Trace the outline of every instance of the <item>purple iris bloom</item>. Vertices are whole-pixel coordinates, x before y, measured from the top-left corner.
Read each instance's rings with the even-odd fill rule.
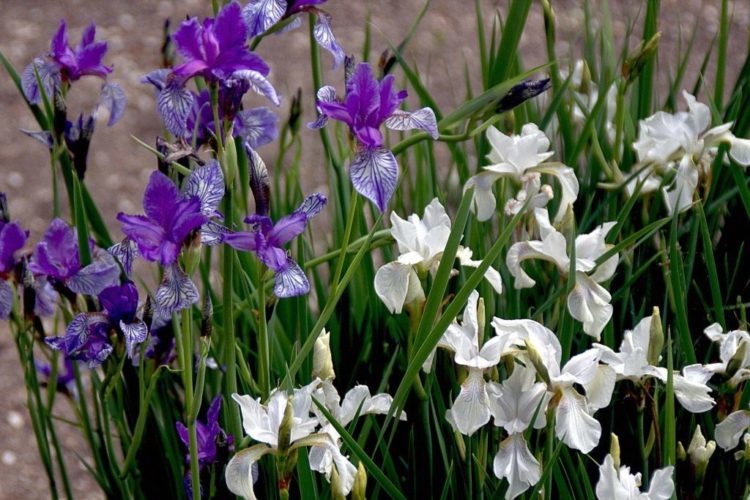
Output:
[[[85,362],[92,368],[98,366],[104,362],[112,352],[113,348],[110,342],[109,335],[111,328],[110,323],[106,315],[101,313],[81,313],[74,317],[66,329],[64,336],[60,337],[49,337],[44,340],[50,348],[63,352],[68,359]]]
[[[99,294],[99,301],[109,320],[111,325],[121,331],[125,340],[127,353],[131,359],[135,359],[137,347],[146,340],[148,330],[146,324],[136,316],[138,305],[138,290],[132,282],[128,281],[121,285],[107,288]]]
[[[331,16],[325,12],[315,7],[324,3],[328,0],[251,0],[243,9],[243,15],[249,31],[249,36],[253,37],[263,34],[279,21],[295,16],[303,12],[309,12],[317,15],[317,20],[313,32],[315,39],[322,48],[330,52],[334,58],[334,69],[340,65],[345,59],[345,53],[336,40],[331,29]],[[295,17],[286,28],[287,30],[299,27],[302,23],[300,17]]]
[[[201,199],[196,196],[184,196],[169,178],[160,172],[154,170],[145,191],[143,201],[145,215],[130,215],[121,213],[116,217],[121,223],[124,234],[137,244],[139,253],[147,260],[156,261],[167,267],[176,262],[183,244],[191,232],[201,227],[209,219],[201,212]]]
[[[63,370],[58,370],[56,382],[56,387],[57,391],[71,395],[75,397],[76,393],[74,367],[74,362],[65,356],[63,363]],[[52,364],[35,361],[36,368],[40,375],[41,375],[49,381],[52,374]]]
[[[105,79],[108,74],[112,72],[112,68],[103,64],[103,59],[107,50],[107,42],[95,42],[96,27],[93,22],[84,30],[80,44],[74,48],[69,46],[66,22],[62,20],[56,33],[51,41],[50,56],[53,62],[57,65],[64,81],[75,81],[86,75],[98,76]]]
[[[72,292],[87,295],[97,295],[104,289],[119,282],[120,269],[113,257],[107,252],[95,247],[91,241],[90,246],[92,253],[92,262],[86,266],[81,266],[79,259],[79,250],[76,231],[61,219],[57,218],[52,221],[37,246],[28,267],[35,275],[46,276],[47,280],[55,284],[67,287]]]
[[[0,319],[7,319],[12,309],[14,298],[14,288],[10,283],[11,275],[14,269],[19,262],[18,253],[24,246],[28,237],[28,232],[24,231],[17,222],[9,222],[0,220]]]
[[[360,63],[356,67],[346,86],[346,97],[342,100],[337,99],[335,89],[329,86],[322,87],[317,94],[317,104],[320,115],[319,119],[310,125],[311,129],[325,126],[329,118],[340,121],[348,125],[358,144],[358,150],[351,163],[350,174],[355,190],[375,203],[381,211],[385,211],[387,204],[395,189],[398,176],[398,166],[392,152],[384,147],[384,137],[380,129],[383,124],[393,130],[420,129],[430,134],[434,140],[438,138],[437,122],[434,113],[428,106],[412,113],[398,109],[407,96],[406,91],[397,91],[394,87],[394,77],[389,75],[379,82],[373,74],[371,66],[366,63]]]
[[[304,272],[296,262],[287,253],[283,246],[304,231],[310,219],[321,211],[327,200],[322,194],[316,193],[306,198],[298,208],[291,214],[282,218],[274,224],[271,218],[264,214],[256,214],[246,217],[245,222],[251,225],[251,230],[247,232],[228,232],[223,235],[223,241],[237,250],[254,252],[261,262],[275,272],[275,280],[274,293],[281,298],[296,296],[308,293],[309,289],[309,282]]]

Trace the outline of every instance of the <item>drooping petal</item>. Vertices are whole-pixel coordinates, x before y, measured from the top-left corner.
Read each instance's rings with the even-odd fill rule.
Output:
[[[561,196],[559,204],[559,208],[554,218],[554,222],[558,222],[562,220],[570,206],[576,201],[579,190],[579,184],[575,172],[572,168],[562,165],[549,165],[545,164],[534,169],[534,171],[551,175],[555,177],[559,181],[561,188]]]
[[[119,325],[125,338],[127,355],[132,359],[136,359],[138,347],[145,341],[148,334],[148,329],[145,323],[141,320],[137,320],[131,323],[126,323],[121,320]]]
[[[732,413],[716,426],[714,436],[717,444],[726,451],[735,448],[739,443],[741,436],[750,426],[750,410],[741,410]]]
[[[599,478],[595,489],[597,498],[600,500],[625,499],[633,498],[633,494],[638,495],[637,487],[635,493],[623,485],[618,475],[618,471],[615,467],[612,455],[608,454],[599,468]]]
[[[233,394],[232,397],[239,406],[241,411],[243,427],[245,433],[257,441],[276,447],[278,443],[278,422],[272,422],[269,416],[269,410],[259,403],[261,402],[246,395]],[[272,398],[269,404],[276,400]],[[286,406],[286,400],[284,400],[284,406]],[[281,410],[283,415],[283,408]]]
[[[540,480],[541,476],[541,466],[529,450],[522,434],[516,433],[511,435],[501,443],[498,451],[493,460],[493,471],[497,478],[508,479],[509,485],[505,495],[505,500],[511,500],[517,497]]]
[[[164,278],[156,292],[156,304],[162,314],[170,315],[191,306],[193,304],[197,303],[199,299],[198,291],[195,285],[176,263],[165,268],[164,274]]]
[[[597,364],[595,376],[590,379],[590,381],[583,385],[586,392],[586,396],[590,409],[594,411],[609,406],[616,381],[616,373],[611,367],[601,364]]]
[[[178,137],[182,137],[189,132],[187,129],[187,120],[193,108],[195,97],[191,91],[181,85],[176,81],[171,81],[161,90],[157,93],[157,109],[164,122],[164,124],[168,131]]]
[[[736,162],[744,167],[750,166],[750,139],[747,139],[734,137],[731,141],[731,146],[729,152],[729,156]]]
[[[395,110],[391,116],[385,122],[385,126],[393,130],[411,130],[415,129],[427,132],[434,140],[438,139],[439,135],[436,118],[433,110],[429,107],[425,107],[413,112],[401,110]]]
[[[130,215],[122,213],[118,214],[117,219],[121,224],[121,229],[128,239],[136,242],[140,254],[146,259],[152,261],[159,261],[164,256],[170,256],[166,261],[172,260],[171,255],[174,254],[174,258],[179,253],[179,249],[171,245],[168,249],[164,249],[165,241],[165,234],[163,229],[146,217],[141,215]],[[169,249],[169,253],[164,251]]]
[[[220,166],[217,161],[213,160],[193,170],[187,178],[183,187],[183,195],[190,197],[197,197],[200,201],[200,212],[209,217],[213,217],[218,215],[218,207],[224,196],[225,188],[224,177]]]
[[[376,293],[381,300],[392,314],[400,314],[405,304],[409,286],[410,275],[415,272],[410,266],[404,265],[397,262],[392,262],[383,266],[376,272],[374,284]]]
[[[52,149],[53,145],[53,138],[51,133],[46,131],[38,131],[23,129],[19,129],[22,133],[47,147],[48,149]]]
[[[490,409],[496,426],[503,427],[509,434],[522,433],[530,426],[535,415],[534,428],[540,428],[546,424],[545,411],[548,398],[545,383],[535,382],[535,371],[531,368],[516,364],[510,377],[505,380],[500,384],[493,382],[488,383],[487,390],[489,397]]]
[[[350,493],[353,486],[357,469],[341,452],[338,445],[331,438],[328,434],[316,433],[308,436],[292,444],[291,449],[296,449],[302,447],[323,447],[331,455],[332,461],[338,475],[338,492],[342,497],[346,497]]]
[[[224,242],[226,235],[230,232],[227,228],[214,221],[209,221],[201,226],[201,245],[214,246]]]
[[[99,100],[99,104],[97,107],[97,111],[99,106],[103,107],[108,111],[109,117],[107,124],[110,127],[117,123],[123,116],[127,102],[127,98],[124,90],[119,84],[106,82],[102,87]]]
[[[599,340],[602,331],[612,316],[613,308],[610,303],[611,297],[608,291],[584,273],[576,271],[576,283],[574,288],[568,296],[567,303],[570,314],[577,320],[583,323],[583,332]]]
[[[562,395],[556,411],[555,430],[557,437],[568,446],[587,454],[598,444],[601,434],[601,424],[590,415],[586,399],[571,387],[562,388]]]
[[[521,263],[526,260],[533,259],[539,259],[553,262],[562,272],[566,272],[569,264],[569,259],[567,255],[567,246],[564,236],[560,233],[555,231],[549,234],[541,241],[525,241],[514,243],[509,250],[506,256],[506,262],[509,270],[514,279],[514,288],[520,289],[533,287],[536,282],[521,268]]]
[[[251,90],[265,97],[276,106],[280,106],[280,99],[275,89],[268,79],[259,71],[253,70],[242,70],[234,73],[234,78],[244,78],[249,82]]]
[[[675,176],[672,186],[669,188],[662,188],[663,195],[670,215],[676,211],[681,212],[687,210],[692,206],[693,198],[699,182],[699,172],[691,158],[686,155],[680,163]]]
[[[398,166],[395,158],[390,150],[383,148],[360,148],[353,160],[350,169],[350,176],[355,189],[361,194],[373,202],[381,212],[385,211],[388,203],[395,190],[399,172]]]
[[[264,444],[259,444],[243,450],[233,456],[227,465],[225,471],[225,479],[227,486],[232,493],[242,497],[246,500],[257,500],[252,486],[257,478],[253,471],[257,466],[257,462],[266,454],[272,452],[271,448]]]
[[[104,251],[99,251],[91,264],[87,265],[66,281],[66,285],[71,291],[85,295],[98,295],[102,290],[119,282],[120,268],[112,256]]]
[[[58,67],[54,64],[42,58],[37,57],[23,71],[21,75],[21,87],[26,98],[31,104],[41,104],[43,99],[37,82],[41,82],[44,95],[50,102],[54,101],[56,89],[60,87],[60,76]]]
[[[333,66],[335,70],[344,60],[346,56],[345,52],[335,38],[331,28],[331,16],[324,12],[318,10],[317,15],[317,21],[314,27],[313,34],[318,44],[333,55],[334,59]]]
[[[287,4],[286,0],[251,0],[242,10],[243,17],[248,29],[248,36],[255,37],[262,34],[279,21],[284,15],[287,8]]]
[[[106,250],[120,263],[127,277],[131,275],[132,269],[132,264],[137,251],[136,244],[133,240],[126,238],[122,241],[115,244]]]
[[[241,137],[253,149],[272,142],[278,135],[278,116],[266,107],[257,107],[250,109],[240,111],[237,116],[235,134]]]
[[[287,298],[307,294],[310,288],[309,282],[304,272],[296,262],[290,258],[288,258],[286,267],[275,274],[274,294],[280,298]]]
[[[306,197],[299,206],[295,209],[294,213],[304,213],[308,220],[320,213],[327,203],[327,198],[323,195],[319,193],[315,193]]]
[[[480,260],[472,260],[473,251],[467,247],[460,247],[456,255],[461,265],[468,267],[476,268],[483,262]],[[485,273],[485,277],[497,294],[501,294],[503,289],[502,283],[502,279],[499,272],[490,265]]]
[[[323,86],[316,92],[316,103],[335,103],[337,99],[335,88],[331,86]],[[318,116],[316,120],[307,124],[308,128],[317,129],[324,127],[327,123],[328,119],[328,115],[320,110],[318,106]]]
[[[478,174],[470,178],[464,185],[464,192],[473,187],[474,189],[471,207],[472,212],[476,214],[478,220],[482,222],[490,219],[494,214],[496,210],[496,199],[492,190],[496,181],[500,179],[503,175],[490,171],[483,171]]]
[[[490,416],[489,403],[489,399],[483,374],[483,370],[479,369],[470,368],[467,377],[461,385],[461,390],[452,407],[448,411],[446,416],[457,431],[465,435],[470,436],[480,428],[489,422]]]
[[[674,474],[674,466],[669,466],[657,470],[654,472],[650,482],[650,487],[647,493],[648,500],[667,500],[673,497],[675,487],[673,478]]]

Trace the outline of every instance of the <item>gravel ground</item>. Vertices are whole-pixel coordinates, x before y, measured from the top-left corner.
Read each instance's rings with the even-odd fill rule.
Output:
[[[118,211],[139,212],[141,194],[154,163],[152,156],[133,142],[131,133],[151,144],[161,129],[151,89],[139,83],[141,76],[158,65],[163,20],[170,17],[175,24],[186,15],[207,15],[210,4],[207,0],[156,1],[152,0],[109,1],[83,0],[0,0],[0,49],[20,71],[34,56],[44,53],[60,18],[66,17],[76,43],[82,28],[91,20],[97,23],[98,37],[110,41],[106,62],[115,66],[111,81],[122,83],[130,100],[123,120],[111,129],[99,124],[90,150],[87,183],[110,226]],[[51,212],[50,164],[44,148],[19,133],[18,128],[34,128],[34,122],[4,72],[0,76],[0,191],[8,192],[12,215],[31,229],[34,239],[46,228]],[[427,84],[445,110],[459,103],[464,93],[463,74],[465,64],[475,76],[478,67],[473,8],[465,8],[469,1],[434,0],[407,52],[407,59],[418,62]],[[0,483],[0,499],[43,498],[50,492],[38,458],[25,403],[22,372],[7,327],[0,326]],[[334,16],[333,29],[344,48],[361,48],[369,11],[373,38],[372,60],[390,43],[398,44],[423,3],[418,0],[394,0],[364,1],[330,0],[324,8]],[[687,82],[693,83],[705,52],[718,30],[720,0],[662,0],[660,68],[675,67],[682,32],[686,39],[699,18],[693,54],[690,59]],[[293,94],[299,86],[303,88],[305,122],[313,118],[311,79],[307,64],[308,30],[302,29],[263,41],[259,50],[272,67],[271,80],[285,97]],[[565,63],[582,48],[582,0],[553,0],[558,22],[558,54]],[[77,499],[102,497],[74,453],[87,457],[86,448],[76,429],[61,427],[61,438]],[[732,83],[746,52],[750,8],[745,1],[734,4],[727,84]],[[520,48],[527,66],[544,63],[543,21],[539,4],[535,3]],[[615,35],[620,43],[645,2],[611,0]],[[303,155],[310,168],[303,180],[309,190],[325,188],[319,146],[312,135]],[[71,113],[90,112],[99,83],[90,79],[75,86],[69,107]],[[488,25],[496,8],[505,13],[506,1],[482,0]],[[340,74],[329,73],[328,82],[340,87]],[[288,110],[288,99],[279,108],[282,121]],[[266,147],[262,154],[273,157],[275,144]],[[54,409],[64,415],[69,411],[63,402]],[[714,71],[713,61],[707,68],[709,82]],[[597,0],[592,0],[594,17],[598,15]],[[325,53],[322,60],[328,69],[331,59]],[[661,83],[667,82],[668,74],[661,72]]]

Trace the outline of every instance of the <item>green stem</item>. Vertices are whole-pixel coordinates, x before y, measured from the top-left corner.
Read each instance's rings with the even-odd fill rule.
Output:
[[[637,413],[637,434],[639,450],[642,466],[641,464],[641,469],[643,485],[644,490],[648,488],[649,469],[648,466],[648,457],[645,440],[644,421],[645,408],[643,406],[643,402],[640,403]],[[645,393],[642,398],[646,397]]]
[[[332,282],[333,283],[332,288],[336,288],[339,284],[345,261],[347,251],[351,237],[354,221],[359,205],[360,196],[352,189],[351,201],[352,200],[350,207],[340,252]]]
[[[229,245],[223,245],[223,325],[224,343],[223,350],[226,373],[224,379],[224,394],[227,405],[228,424],[231,434],[238,438],[242,435],[238,410],[236,405],[229,404],[233,394],[237,392],[237,384],[235,340],[234,306],[233,297],[234,251]],[[228,185],[224,203],[224,211],[227,227],[233,228],[233,193]]]
[[[261,262],[258,262],[257,270],[258,296],[258,331],[259,369],[258,378],[261,391],[262,400],[266,402],[270,393],[270,353],[266,314],[266,305],[265,286],[263,286],[263,278],[266,268]]]
[[[185,405],[189,436],[190,465],[192,494],[193,500],[200,500],[200,478],[198,458],[196,420],[193,415],[194,403],[193,370],[193,342],[191,308],[182,309],[179,333],[177,337],[181,354],[181,368],[185,397]]]

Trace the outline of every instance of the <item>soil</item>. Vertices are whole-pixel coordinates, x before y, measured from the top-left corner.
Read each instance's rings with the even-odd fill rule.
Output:
[[[174,26],[188,15],[207,15],[211,4],[206,0],[157,1],[153,0],[103,1],[89,0],[0,0],[0,49],[19,71],[35,56],[45,52],[60,19],[65,17],[72,32],[71,40],[76,43],[85,24],[96,21],[98,37],[110,42],[106,62],[115,66],[110,80],[122,84],[130,100],[123,120],[111,129],[99,121],[90,152],[86,182],[110,227],[115,228],[114,217],[120,211],[139,213],[142,191],[155,164],[152,155],[133,141],[131,134],[152,145],[162,126],[156,113],[152,88],[140,83],[141,76],[159,66],[163,21],[170,17]],[[19,129],[35,129],[35,123],[10,80],[0,69],[0,190],[8,194],[11,214],[32,231],[32,241],[42,233],[50,220],[52,195],[49,159],[44,147],[20,133]],[[473,1],[434,0],[406,52],[408,61],[417,62],[426,84],[443,110],[449,110],[464,99],[464,68],[474,77],[479,74]],[[49,495],[49,486],[39,460],[27,411],[23,377],[15,347],[6,325],[0,327],[0,423],[0,451],[0,499],[41,498]],[[674,68],[693,30],[696,36],[685,79],[691,87],[699,72],[703,58],[718,31],[721,0],[661,0],[660,86],[664,88],[669,77],[666,68]],[[364,26],[369,18],[372,36],[372,62],[389,44],[398,45],[424,2],[417,0],[393,0],[365,1],[330,0],[324,7],[333,17],[333,30],[344,48],[359,50],[364,40]],[[312,84],[308,63],[308,35],[306,27],[264,40],[257,51],[272,65],[271,79],[282,96],[292,96],[300,86],[303,93],[303,123],[314,119]],[[557,52],[563,65],[570,64],[583,45],[583,0],[552,0],[557,19]],[[103,497],[77,456],[87,459],[86,446],[77,429],[60,424],[60,434],[76,499]],[[727,77],[729,89],[747,52],[750,8],[746,2],[730,2],[733,11]],[[527,68],[545,62],[544,27],[540,3],[535,1],[519,49]],[[630,26],[636,24],[634,41],[637,37],[646,2],[610,0],[615,38],[621,46]],[[326,189],[317,138],[309,131],[302,131],[305,144],[304,160],[309,167],[303,179],[307,191]],[[72,114],[91,112],[100,81],[90,78],[75,84],[69,105]],[[507,13],[507,1],[481,0],[487,26],[496,12]],[[323,54],[327,82],[342,88],[342,73],[330,71],[331,56]],[[273,160],[278,145],[272,144],[260,149],[267,160]],[[282,121],[287,117],[290,99],[284,99],[278,111]],[[61,398],[54,411],[63,415],[71,413]],[[706,72],[707,81],[712,81],[716,65],[712,58]],[[599,16],[599,1],[591,0],[593,19]]]

